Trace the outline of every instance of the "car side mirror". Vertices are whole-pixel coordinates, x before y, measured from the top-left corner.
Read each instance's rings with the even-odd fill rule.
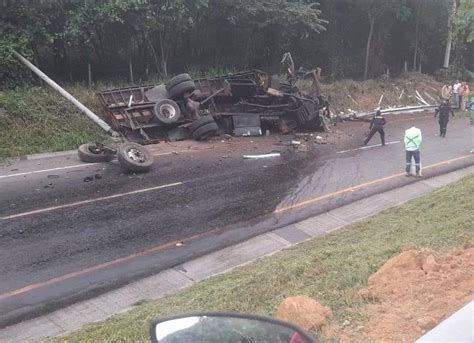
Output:
[[[257,342],[291,343],[315,343],[319,342],[301,329],[289,323],[267,317],[234,313],[203,313],[187,314],[164,318],[155,321],[151,323],[150,332],[151,339],[153,343],[182,343],[186,342],[201,343],[227,343],[234,342],[238,343]]]

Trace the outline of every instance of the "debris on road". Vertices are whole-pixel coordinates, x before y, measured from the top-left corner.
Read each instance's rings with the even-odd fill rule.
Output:
[[[246,159],[259,159],[266,158],[279,157],[282,155],[279,153],[268,153],[270,154],[252,155],[243,155],[243,158]]]
[[[88,176],[84,178],[83,181],[84,182],[90,182],[94,180],[94,177],[90,176]]]
[[[306,145],[301,144],[301,146],[300,144],[297,148],[297,152],[308,152],[309,150],[308,146]]]

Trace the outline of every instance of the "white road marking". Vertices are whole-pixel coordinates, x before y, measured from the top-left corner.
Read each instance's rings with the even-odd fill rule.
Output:
[[[376,147],[379,147],[383,145],[379,144],[377,145],[375,145],[365,146],[354,149],[347,150],[335,152],[338,154],[340,154],[355,151],[368,149]],[[402,142],[400,141],[393,141],[391,142],[387,142],[386,145],[396,144]]]
[[[6,175],[2,175],[1,174],[0,179],[13,177],[29,175],[33,174],[49,172],[67,169],[79,168],[82,167],[94,165],[99,164],[97,163],[85,163],[83,164],[74,165],[70,166],[60,167],[48,169],[39,170],[27,172],[12,174]]]
[[[130,195],[138,194],[171,187],[181,185],[185,182],[177,182],[175,183],[167,184],[149,188],[137,190],[129,192],[121,193],[108,196],[91,199],[57,206],[50,207],[42,209],[25,212],[3,217],[0,217],[0,220],[4,220],[27,216],[40,213],[48,212],[60,209],[68,208],[82,205],[101,201],[106,200],[113,199]]]
[[[61,170],[78,168],[95,165],[102,163],[83,163],[85,164],[80,164],[68,166],[54,168],[48,169],[38,170],[27,172],[18,173],[6,175],[0,175],[0,179],[4,179],[14,177],[24,176],[29,175],[41,173],[51,172]],[[184,151],[168,152],[162,153],[152,154],[152,156],[158,156],[171,155],[177,153],[177,154],[195,152],[201,150],[182,150]]]

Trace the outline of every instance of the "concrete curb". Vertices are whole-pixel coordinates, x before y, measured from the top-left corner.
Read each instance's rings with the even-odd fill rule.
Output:
[[[232,246],[207,254],[151,276],[91,299],[80,302],[40,317],[7,327],[0,331],[0,342],[38,342],[51,337],[68,334],[86,324],[106,319],[111,316],[126,311],[138,302],[149,299],[157,299],[199,282],[205,279],[231,270],[305,241],[335,231],[353,223],[374,215],[386,209],[397,206],[474,173],[474,165],[456,171],[420,181],[368,197],[304,220],[254,237]]]
[[[46,158],[60,157],[65,156],[70,156],[75,155],[77,154],[77,150],[70,150],[66,151],[60,151],[56,152],[42,153],[26,155],[15,158],[13,159],[18,160],[34,160]]]

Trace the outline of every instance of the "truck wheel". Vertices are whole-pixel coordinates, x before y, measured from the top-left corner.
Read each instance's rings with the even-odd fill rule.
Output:
[[[94,143],[87,143],[79,146],[78,151],[78,156],[81,161],[89,163],[93,163],[110,162],[114,158],[114,154],[109,151],[102,149]]]
[[[202,126],[210,123],[214,123],[215,121],[212,115],[205,115],[207,116],[203,116],[191,123],[191,124],[189,127],[189,129],[191,133],[198,129],[198,128]]]
[[[169,94],[170,98],[174,99],[178,99],[183,98],[184,93],[189,93],[193,92],[196,88],[194,81],[190,80],[189,81],[185,81],[176,85],[169,89]]]
[[[170,89],[179,84],[186,81],[192,81],[192,79],[189,74],[185,73],[184,74],[180,74],[176,76],[169,80],[166,84],[166,90],[170,91]]]
[[[193,139],[198,140],[205,140],[217,134],[218,128],[217,123],[213,122],[202,126],[195,130],[192,134]]]
[[[136,143],[125,143],[120,145],[118,151],[118,159],[123,169],[129,172],[144,172],[149,171],[153,163],[153,157],[146,148]]]
[[[171,124],[176,122],[179,120],[181,113],[180,109],[178,105],[175,101],[168,99],[164,99],[157,102],[154,106],[154,113],[157,119],[161,122],[165,124]]]

